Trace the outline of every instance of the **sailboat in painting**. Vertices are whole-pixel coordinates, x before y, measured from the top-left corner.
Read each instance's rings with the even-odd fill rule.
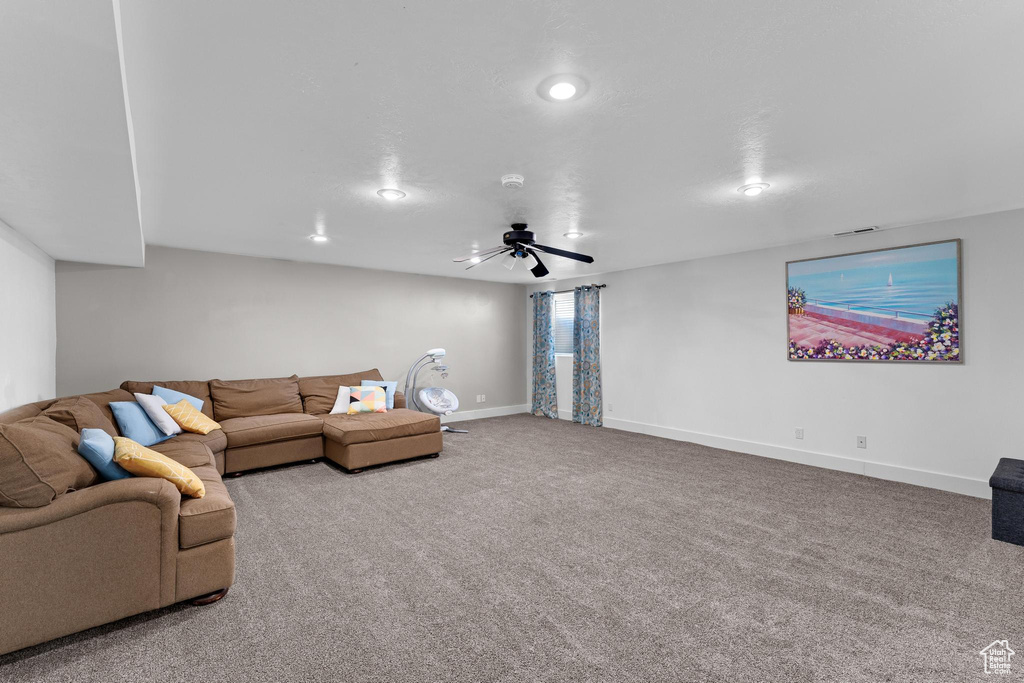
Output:
[[[890,272],[887,285],[889,287],[893,286],[893,280],[892,275]]]

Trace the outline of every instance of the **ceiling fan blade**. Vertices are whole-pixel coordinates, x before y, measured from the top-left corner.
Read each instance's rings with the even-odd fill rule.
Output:
[[[542,262],[536,252],[531,249],[526,249],[527,253],[531,255],[537,263],[533,268],[530,269],[535,278],[542,278],[549,274],[548,270]]]
[[[539,250],[552,255],[563,257],[587,263],[593,263],[594,261],[593,257],[586,255],[560,249],[539,244],[533,244],[532,247]]]
[[[478,251],[465,256],[453,259],[453,262],[458,263],[468,261],[475,257],[481,257],[508,248],[504,245],[494,248]]]
[[[480,259],[479,261],[470,264],[465,270],[468,270],[484,262],[511,250],[512,248],[504,247],[499,250],[495,251],[489,255]],[[471,259],[476,256],[470,256]]]

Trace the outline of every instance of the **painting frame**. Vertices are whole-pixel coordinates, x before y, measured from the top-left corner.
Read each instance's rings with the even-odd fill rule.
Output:
[[[910,244],[855,251],[787,261],[785,265],[785,293],[787,306],[786,341],[786,361],[797,363],[815,362],[822,363],[859,363],[901,365],[939,366],[946,365],[962,366],[965,362],[963,324],[964,317],[963,294],[963,238],[952,238]],[[795,264],[849,257],[897,251],[944,244],[955,244],[956,264],[956,307],[957,342],[958,356],[954,359],[912,359],[829,358],[793,357],[792,344],[791,316],[788,310],[790,304],[789,291],[791,280],[791,266]]]

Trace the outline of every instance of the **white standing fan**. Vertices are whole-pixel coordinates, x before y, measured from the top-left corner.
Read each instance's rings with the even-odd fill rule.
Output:
[[[445,357],[446,351],[442,348],[435,348],[430,350],[418,359],[409,369],[405,386],[405,394],[409,407],[419,411],[439,415],[450,415],[458,409],[459,405],[457,396],[449,390],[442,387],[434,386],[416,390],[416,385],[420,372],[429,367],[440,372],[442,379],[447,377],[448,365],[439,364],[439,360]],[[468,430],[453,429],[444,424],[440,431],[455,433],[468,433]]]

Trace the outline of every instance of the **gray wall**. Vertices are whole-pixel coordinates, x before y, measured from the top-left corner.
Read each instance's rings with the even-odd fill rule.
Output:
[[[465,410],[525,404],[525,355],[522,348],[526,322],[524,286],[293,262],[149,246],[144,269],[57,262],[56,270],[57,332],[57,394],[64,395],[110,389],[126,379],[224,379],[351,372],[378,366],[386,379],[398,379],[402,386],[408,366],[430,347],[446,347],[451,368],[448,380],[435,382],[456,391]],[[475,404],[476,394],[486,394],[486,404]]]
[[[987,480],[1000,457],[1018,457],[1021,419],[1020,377],[1024,377],[1024,356],[1019,349],[1024,332],[1020,303],[1024,290],[1020,261],[1024,251],[1024,209],[912,226],[855,237],[837,238],[532,286],[528,289],[559,289],[590,282],[608,283],[601,295],[603,395],[606,426],[692,441],[725,448],[977,495],[988,495]],[[954,238],[963,239],[962,365],[791,362],[787,360],[786,261]],[[558,387],[571,386],[571,364],[558,364]],[[867,435],[867,449],[857,449],[856,436]],[[805,439],[795,439],[795,428],[805,429]]]
[[[54,261],[26,238],[0,220],[0,309],[3,313],[3,324],[0,331],[0,411],[27,403],[52,397],[55,384],[55,346]]]

